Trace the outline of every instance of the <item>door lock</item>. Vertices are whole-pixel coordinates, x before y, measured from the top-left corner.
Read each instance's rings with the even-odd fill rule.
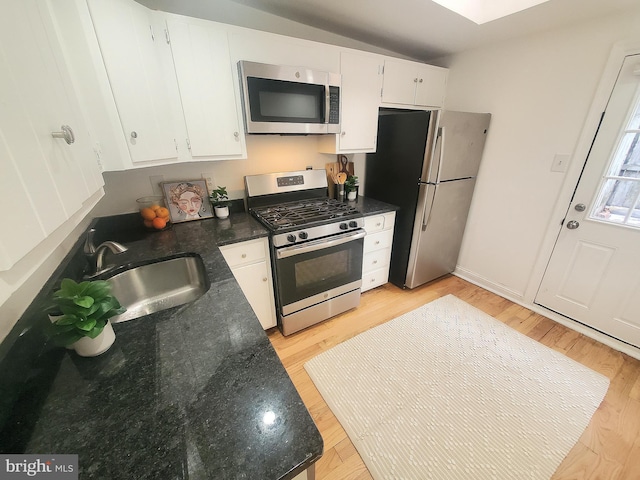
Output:
[[[569,229],[574,230],[572,229],[577,229],[579,226],[580,225],[578,221],[573,220],[568,222],[567,221],[566,227]]]

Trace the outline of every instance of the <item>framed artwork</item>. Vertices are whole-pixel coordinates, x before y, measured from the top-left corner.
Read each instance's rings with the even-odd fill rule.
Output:
[[[198,180],[174,182],[164,182],[161,184],[167,208],[169,209],[171,221],[174,223],[196,220],[213,217],[212,207],[208,199],[208,191],[205,179],[199,179]]]

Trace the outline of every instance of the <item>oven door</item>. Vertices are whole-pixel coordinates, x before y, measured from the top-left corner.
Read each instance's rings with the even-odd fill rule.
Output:
[[[327,300],[332,296],[337,296],[355,290],[359,290],[361,286],[364,236],[367,235],[363,229],[353,231],[276,250],[276,271],[278,294],[283,316],[287,315]]]

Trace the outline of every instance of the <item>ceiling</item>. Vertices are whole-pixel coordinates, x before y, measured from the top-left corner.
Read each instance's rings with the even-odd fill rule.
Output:
[[[413,58],[426,61],[473,48],[481,45],[599,18],[626,10],[640,10],[640,2],[636,0],[552,0],[511,15],[479,25],[429,0],[229,0],[233,3],[268,13],[350,38]],[[220,0],[137,0],[151,7],[187,15],[197,10],[199,17],[215,20],[220,17]],[[238,19],[235,23],[240,25],[242,21]]]

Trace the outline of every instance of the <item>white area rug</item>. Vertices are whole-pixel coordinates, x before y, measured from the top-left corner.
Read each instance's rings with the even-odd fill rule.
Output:
[[[494,479],[548,479],[580,437],[608,389],[609,381],[606,377],[536,342],[453,296],[448,295],[357,336],[317,356],[305,364],[306,370],[356,447],[374,479],[458,479],[471,480]]]

